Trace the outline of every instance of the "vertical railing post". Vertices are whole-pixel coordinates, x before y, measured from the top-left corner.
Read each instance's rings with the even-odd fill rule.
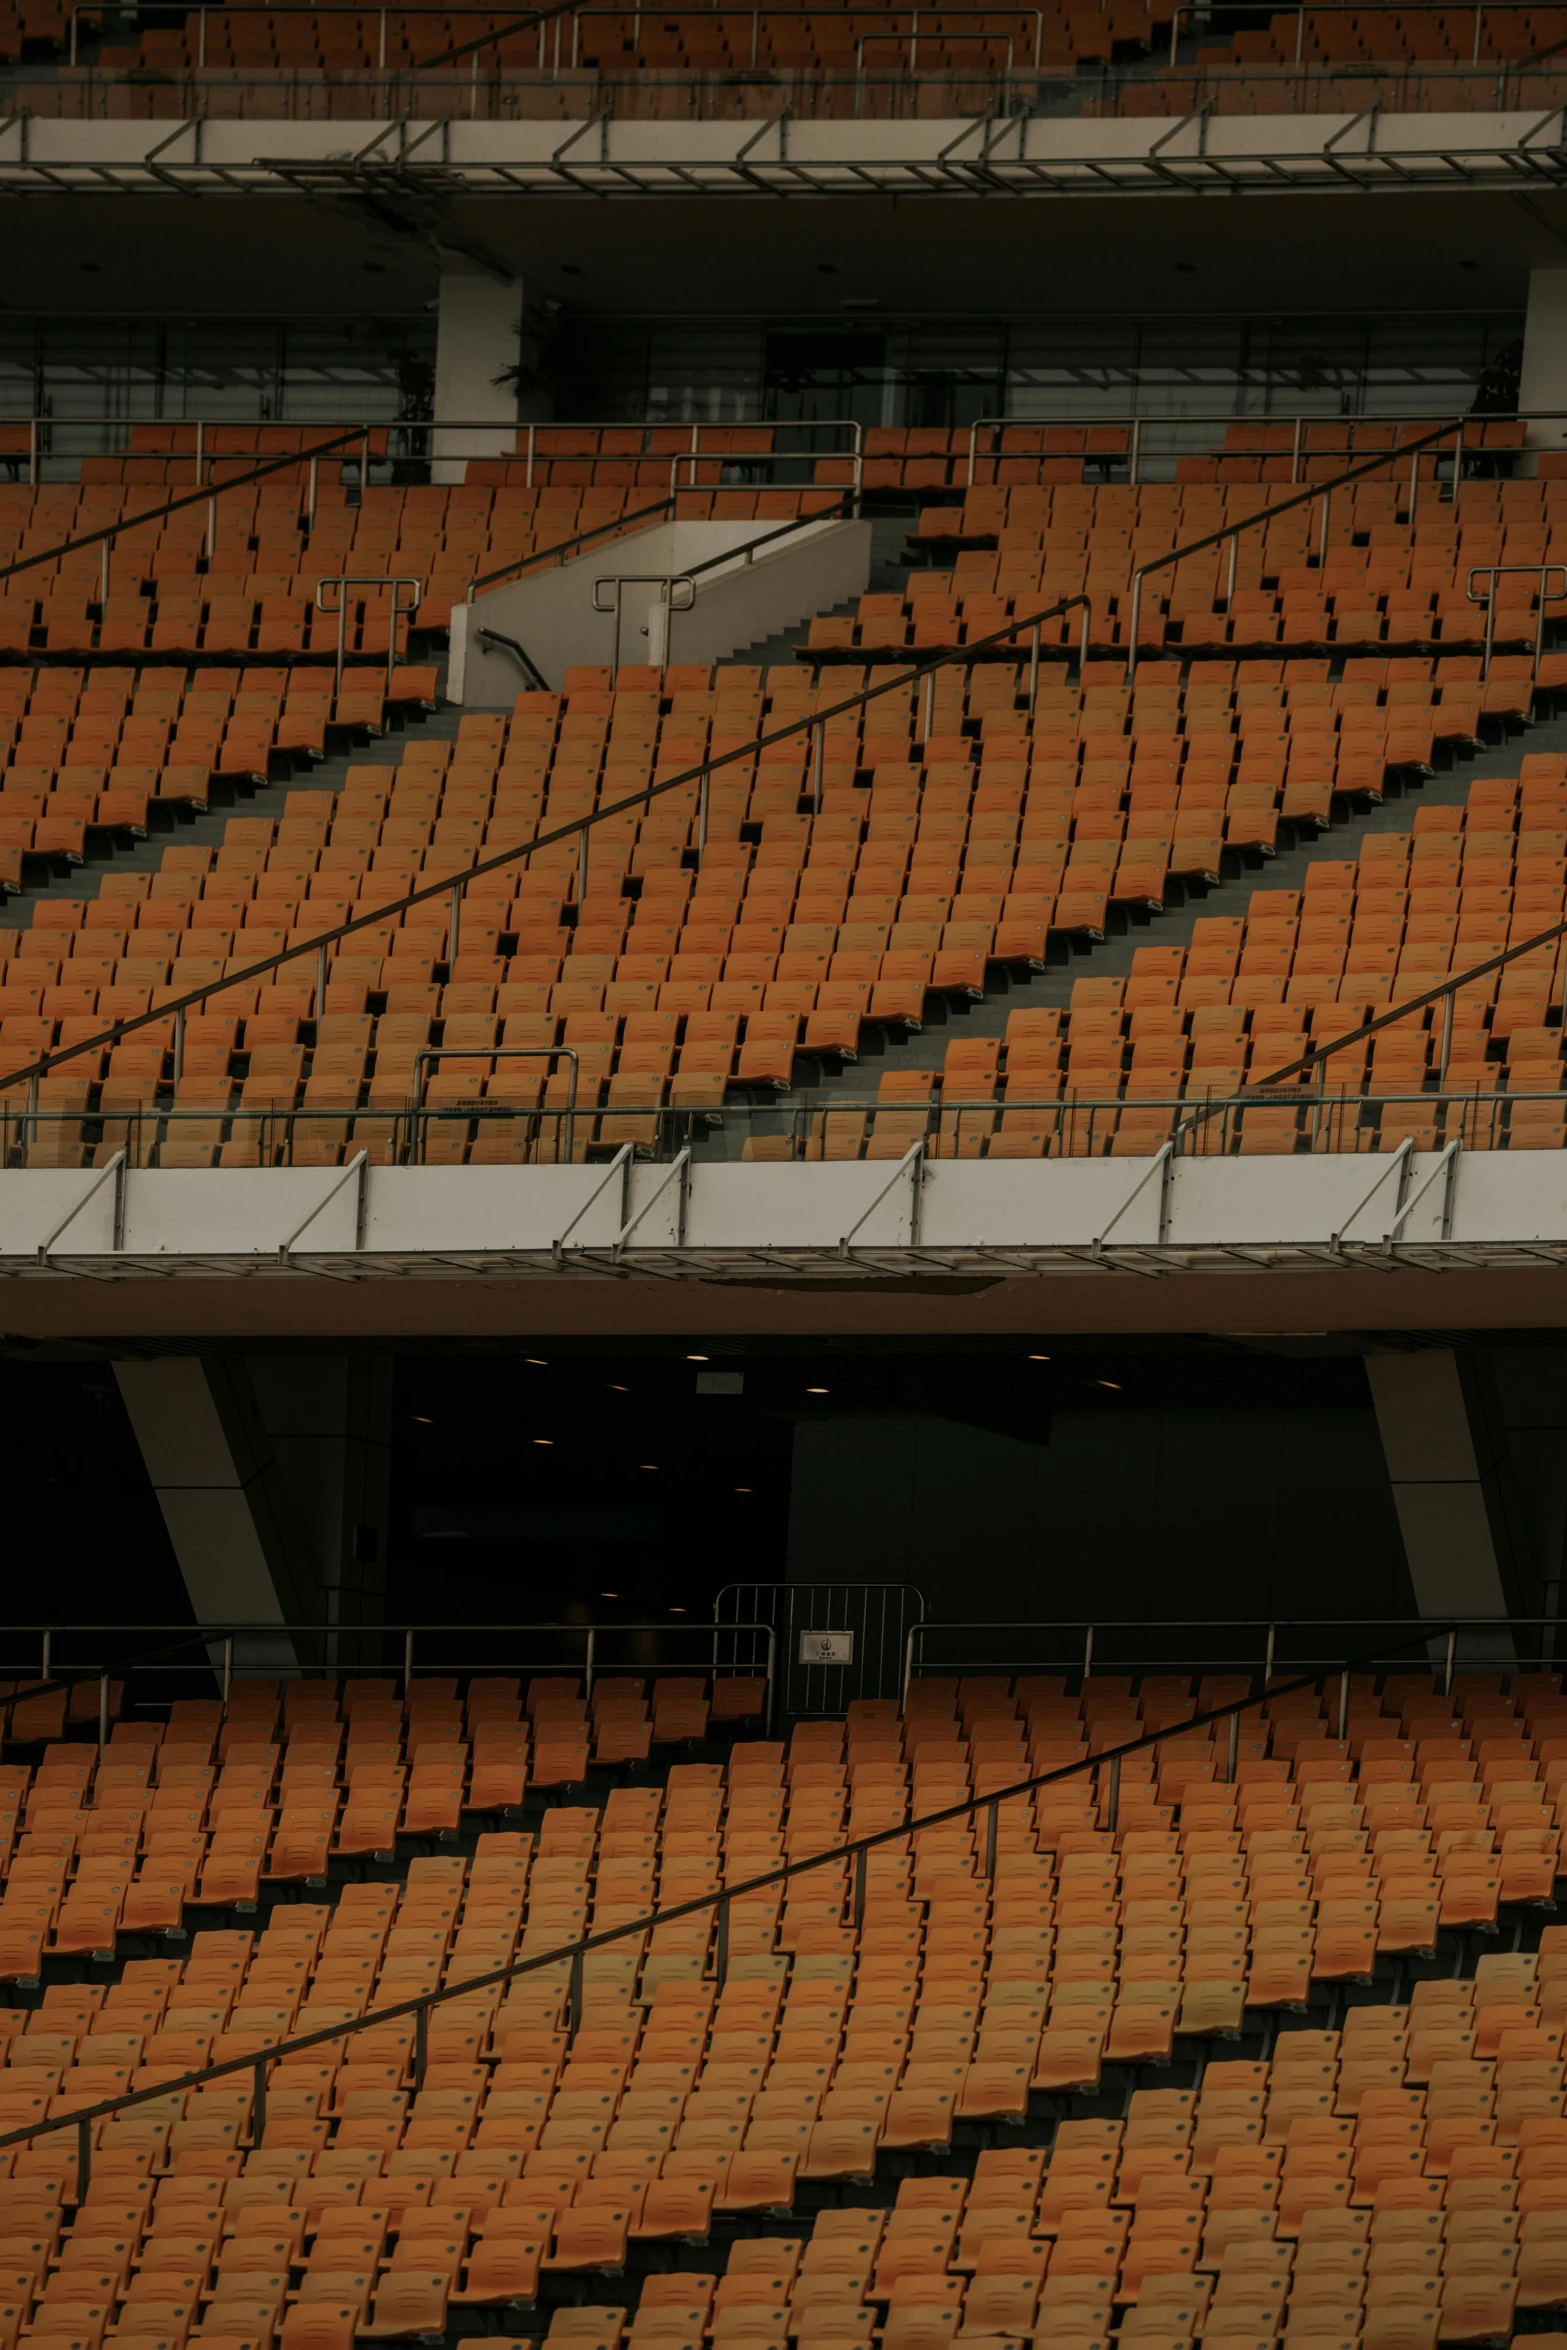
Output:
[[[868,1854],[863,1847],[855,1853],[853,1895],[853,1921],[857,1933],[863,1925],[866,1905]]]
[[[1444,1694],[1451,1697],[1454,1674],[1456,1654],[1456,1629],[1448,1633],[1445,1648],[1444,1673]]]
[[[596,1647],[596,1627],[590,1624],[586,1629],[585,1652],[585,1694],[587,1701],[591,1704],[594,1686]]]
[[[1106,1827],[1108,1832],[1115,1833],[1118,1823],[1121,1776],[1121,1756],[1117,1754],[1111,1757],[1110,1766],[1109,1791],[1106,1809]]]
[[[1264,1667],[1264,1695],[1273,1677],[1276,1646],[1276,1626],[1270,1622],[1267,1627]]]
[[[1030,653],[1028,703],[1031,730],[1036,716],[1041,658],[1041,623],[1036,619],[1030,634]],[[972,681],[972,669],[969,674]]]
[[[1140,569],[1133,574],[1130,608],[1126,675],[1128,686],[1134,683],[1136,672],[1142,596],[1143,574]]]
[[[1085,1627],[1084,1646],[1081,1677],[1084,1682],[1090,1677],[1094,1650],[1094,1626],[1090,1624]]]
[[[414,2030],[413,2084],[416,2093],[423,2088],[428,2059],[429,2008],[427,2004],[423,2004],[415,2011]]]
[[[818,720],[813,730],[813,802],[814,814],[819,817],[822,812],[824,785],[825,750],[825,726],[823,721]]]
[[[450,896],[450,905],[448,951],[448,963],[454,962],[460,950],[460,932],[463,892],[461,882],[453,884]]]
[[[98,1751],[101,1758],[107,1746],[109,1734],[110,1684],[109,1672],[105,1670],[100,1676],[99,1688],[98,1737]]]
[[[998,1840],[998,1801],[992,1800],[986,1808],[985,1853],[985,1877],[992,1882],[995,1878]]]
[[[717,1988],[721,1993],[727,1980],[729,1947],[730,1905],[727,1898],[718,1903],[716,1915],[715,1954],[714,1972]]]
[[[570,1962],[568,1999],[569,2029],[574,2033],[581,2028],[583,2017],[583,1955],[579,1947],[573,1952]]]
[[[1341,1672],[1340,1681],[1338,1719],[1336,1736],[1340,1743],[1346,1739],[1350,1690],[1350,1674],[1347,1667]]]
[[[1319,568],[1325,564],[1329,539],[1331,492],[1325,488],[1321,495],[1321,517],[1318,558]]]
[[[91,2123],[84,2118],[77,2124],[77,2178],[76,2183],[78,2204],[85,2201],[91,2182]]]
[[[405,1702],[410,1692],[414,1669],[415,1635],[413,1628],[405,1630],[403,1671],[404,1693]]]
[[[1229,1718],[1226,1775],[1226,1784],[1234,1785],[1237,1779],[1240,1718],[1238,1711],[1232,1711]]]
[[[263,2144],[266,2122],[266,2091],[267,2079],[265,2058],[258,2058],[253,2068],[253,2095],[251,2125],[252,2146],[259,2149]]]
[[[1304,419],[1298,416],[1294,422],[1290,479],[1292,486],[1298,485],[1300,477],[1300,463],[1303,439]]]

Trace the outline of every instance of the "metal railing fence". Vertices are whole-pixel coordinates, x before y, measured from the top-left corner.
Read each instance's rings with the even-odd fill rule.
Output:
[[[587,1697],[605,1672],[637,1675],[682,1669],[679,1656],[616,1655],[621,1643],[654,1639],[683,1654],[683,1669],[766,1681],[763,1720],[770,1726],[777,1705],[777,1632],[760,1617],[719,1627],[695,1617],[680,1623],[666,1617],[657,1621],[344,1623],[228,1620],[196,1628],[140,1623],[0,1624],[0,1678],[13,1684],[5,1693],[13,1702],[100,1684],[99,1749],[107,1744],[106,1699],[110,1682],[129,1687],[138,1673],[156,1673],[162,1680],[187,1674],[213,1683],[226,1703],[234,1680],[287,1673],[292,1680],[316,1675],[399,1679],[406,1697],[419,1673],[582,1677]],[[171,1633],[168,1643],[125,1656],[105,1655],[102,1643]],[[84,1643],[88,1655],[75,1665],[68,1653]],[[36,1643],[36,1665],[19,1653]],[[191,1648],[203,1651],[196,1659],[178,1661]]]
[[[147,1106],[136,1109],[39,1105],[0,1098],[0,1167],[135,1169],[211,1165],[221,1147],[227,1165],[345,1168],[362,1152],[375,1164],[439,1166],[472,1162],[548,1166],[617,1162],[622,1155],[671,1166],[683,1154],[710,1165],[747,1157],[807,1161],[862,1158],[879,1135],[899,1137],[896,1151],[868,1150],[891,1164],[916,1146],[928,1160],[994,1157],[1140,1158],[1168,1150],[1176,1159],[1331,1152],[1376,1154],[1403,1148],[1445,1152],[1567,1147],[1567,1096],[1560,1090],[1422,1089],[1371,1080],[1364,1091],[1268,1082],[1237,1093],[1038,1095],[1027,1085],[1017,1098],[934,1102],[924,1109],[859,1097],[787,1105],[740,1103],[703,1109],[648,1102],[525,1104],[497,1099],[298,1108]],[[567,1057],[566,1049],[488,1047],[432,1051],[421,1060]]]
[[[787,422],[676,423],[581,419],[559,424],[435,414],[427,418],[278,419],[193,416],[168,419],[135,415],[0,411],[0,463],[26,464],[26,486],[41,487],[44,462],[105,457],[148,468],[191,466],[194,485],[224,491],[260,478],[248,468],[266,459],[269,474],[306,465],[309,495],[301,504],[306,520],[316,517],[318,465],[336,449],[363,497],[373,469],[407,463],[500,459],[522,466],[521,488],[540,488],[540,469],[554,462],[632,468],[640,475],[657,474],[666,491],[756,483],[809,488],[818,458],[859,465],[865,428],[853,417]],[[149,475],[82,486],[99,490],[156,486]],[[167,447],[144,445],[153,432],[167,436]],[[453,435],[475,441],[471,448],[450,446]],[[740,436],[766,446],[734,447]],[[682,466],[694,468],[690,480],[681,481]],[[250,439],[255,447],[224,446]]]
[[[552,1968],[562,1971],[573,2022],[581,2018],[585,1959],[619,1944],[642,1941],[659,1927],[706,1914],[716,1918],[715,1973],[720,1987],[726,1977],[729,1918],[734,1903],[828,1866],[855,1863],[852,1902],[856,1925],[864,1916],[869,1852],[912,1839],[926,1830],[985,1813],[986,1874],[994,1876],[1001,1806],[1074,1778],[1106,1774],[1108,1826],[1115,1827],[1122,1765],[1127,1758],[1158,1746],[1168,1733],[1156,1730],[1090,1756],[968,1797],[894,1827],[851,1839],[614,1927],[579,1937],[548,1952],[527,1955],[459,1982],[369,2011],[360,2017],[282,2039],[268,2047],[199,2068],[146,2089],[126,2092],[0,2134],[0,2151],[69,2129],[76,2134],[76,2195],[85,2196],[91,2174],[94,2124],[248,2071],[253,2079],[252,2119],[264,2113],[268,2067],[284,2058],[353,2037],[363,2030],[408,2019],[414,2024],[413,2079],[421,2086],[425,2067],[429,2017],[434,2010]],[[1258,1693],[1194,1713],[1182,1730],[1231,1724],[1228,1775],[1233,1781],[1240,1718],[1270,1701],[1319,1685],[1329,1676],[1310,1670]],[[1340,1660],[1336,1668],[1344,1689],[1358,1671],[1383,1668],[1396,1652],[1379,1643],[1375,1649]],[[1452,1627],[1445,1620],[1423,1627],[1418,1644],[1445,1638]]]
[[[1095,1673],[1248,1673],[1266,1689],[1280,1672],[1338,1671],[1344,1644],[1372,1631],[1404,1645],[1425,1639],[1434,1691],[1451,1696],[1457,1672],[1472,1667],[1526,1675],[1556,1670],[1556,1642],[1565,1625],[1560,1616],[1483,1616],[1450,1620],[1439,1627],[1427,1627],[1423,1618],[1385,1617],[1214,1619],[1020,1619],[982,1623],[921,1619],[907,1632],[901,1697],[920,1677],[1028,1673],[1053,1669],[1081,1690]],[[1349,1693],[1341,1680],[1338,1737],[1343,1740]],[[1188,1634],[1210,1636],[1189,1647],[1181,1644]],[[1320,1649],[1309,1645],[1326,1633],[1335,1637]],[[931,1657],[931,1644],[946,1652]]]

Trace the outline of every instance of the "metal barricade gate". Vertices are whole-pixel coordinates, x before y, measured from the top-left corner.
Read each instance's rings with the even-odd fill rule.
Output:
[[[901,1698],[907,1642],[926,1611],[922,1592],[903,1583],[860,1584],[804,1581],[769,1584],[732,1584],[721,1589],[714,1604],[714,1623],[721,1629],[759,1623],[770,1625],[775,1632],[779,1691],[783,1714],[793,1717],[841,1715],[849,1703],[858,1698]],[[719,1661],[727,1661],[725,1645],[719,1645]]]

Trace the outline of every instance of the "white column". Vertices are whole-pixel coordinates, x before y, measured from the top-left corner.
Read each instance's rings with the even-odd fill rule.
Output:
[[[1450,1350],[1432,1349],[1403,1354],[1369,1354],[1366,1368],[1419,1614],[1431,1618],[1505,1616],[1510,1610],[1486,1486],[1490,1462],[1482,1460],[1458,1360]],[[1468,1636],[1462,1645],[1469,1656],[1486,1652],[1485,1637]]]
[[[435,409],[437,417],[460,419],[465,427],[485,426],[493,419],[496,428],[437,431],[433,440],[432,481],[451,483],[462,481],[467,458],[509,455],[514,451],[518,403],[515,382],[496,383],[495,377],[518,364],[523,293],[520,281],[499,279],[474,265],[448,258],[443,264],[439,284]]]
[[[1567,443],[1567,268],[1531,269],[1518,402],[1521,411],[1544,410],[1545,417],[1528,424],[1527,446],[1560,451]],[[1559,406],[1560,415],[1549,413]]]

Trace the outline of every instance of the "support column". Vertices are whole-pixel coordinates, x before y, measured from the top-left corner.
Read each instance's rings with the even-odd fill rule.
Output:
[[[184,1356],[115,1363],[117,1382],[159,1502],[195,1616],[200,1624],[301,1622],[307,1615],[313,1586],[281,1490],[268,1436],[242,1362]],[[267,1644],[273,1670],[281,1649],[293,1660],[288,1642]]]
[[[1368,1355],[1367,1373],[1419,1613],[1432,1618],[1503,1616],[1517,1611],[1511,1555],[1490,1434],[1465,1363],[1452,1350],[1433,1350]],[[1464,1644],[1470,1655],[1487,1653],[1484,1638]]]
[[[1527,446],[1559,451],[1567,444],[1567,268],[1531,269],[1517,406],[1523,411],[1543,410],[1547,415],[1527,425]]]
[[[349,1627],[378,1623],[382,1613],[389,1513],[392,1375],[388,1357],[201,1357],[185,1356],[116,1363],[116,1375],[198,1621],[312,1624]],[[244,1650],[240,1669],[286,1670],[302,1653],[298,1642],[277,1641]]]
[[[463,427],[483,427],[493,418],[496,429],[440,430],[433,435],[432,481],[439,483],[461,482],[467,458],[513,454],[519,401],[514,381],[495,382],[497,376],[519,364],[523,290],[519,281],[501,279],[471,263],[452,257],[444,258],[439,283],[435,404],[436,416],[461,419]]]

